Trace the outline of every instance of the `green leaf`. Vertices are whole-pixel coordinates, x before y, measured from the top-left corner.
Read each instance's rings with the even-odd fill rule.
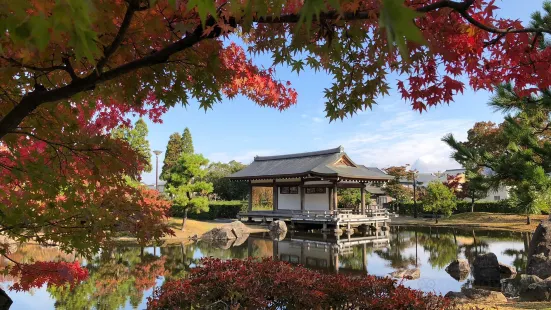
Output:
[[[190,10],[196,8],[202,23],[203,27],[205,26],[207,16],[210,14],[213,18],[217,19],[217,13],[214,1],[212,0],[189,0],[187,7]]]
[[[423,15],[414,10],[405,6],[401,0],[382,0],[382,6],[379,19],[380,27],[386,30],[389,46],[392,51],[392,45],[396,44],[403,59],[408,60],[409,58],[409,53],[407,49],[407,41],[415,42],[424,45],[426,42],[419,28],[414,24],[414,19]]]
[[[49,28],[50,28],[50,24],[42,14],[37,16],[32,16],[29,20],[30,30],[31,28],[30,34],[39,50],[44,50],[48,44],[50,39]]]

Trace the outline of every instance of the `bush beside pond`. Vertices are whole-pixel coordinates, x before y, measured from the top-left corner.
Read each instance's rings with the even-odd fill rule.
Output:
[[[247,209],[247,202],[241,201],[210,201],[209,204],[209,212],[193,213],[188,213],[188,218],[192,219],[201,220],[213,220],[217,218],[229,218],[233,219],[236,218],[238,213]],[[170,210],[170,216],[177,217],[183,217],[184,213],[184,209],[179,206],[172,206]]]
[[[518,210],[509,204],[509,203],[506,199],[501,201],[489,202],[476,202],[474,207],[474,211],[477,212],[502,213],[513,214],[517,214]],[[471,212],[471,202],[462,201],[457,202],[456,209],[452,212],[455,214],[462,213]],[[398,206],[398,213],[402,215],[413,215],[414,211],[414,203],[406,203]],[[423,204],[418,201],[417,206],[418,213],[425,213],[423,210]]]
[[[323,274],[306,268],[268,259],[260,261],[254,259],[238,260],[224,260],[209,258],[203,260],[198,268],[192,269],[188,278],[168,282],[156,289],[148,301],[148,309],[200,309],[213,306],[217,309],[357,309],[451,309],[450,301],[438,295],[408,288],[391,279],[368,275],[360,277],[335,274]]]

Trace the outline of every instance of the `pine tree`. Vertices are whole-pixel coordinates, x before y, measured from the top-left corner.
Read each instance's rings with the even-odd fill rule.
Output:
[[[167,180],[168,176],[168,172],[177,162],[179,158],[183,151],[182,138],[179,133],[173,133],[170,137],[166,149],[160,179]]]
[[[208,194],[212,192],[213,188],[212,183],[201,181],[207,174],[206,166],[210,162],[200,154],[194,154],[182,153],[177,162],[170,170],[167,177],[166,191],[171,196],[174,206],[181,208],[184,212],[181,230],[184,231],[188,212],[197,213],[209,211]]]
[[[191,134],[189,128],[186,127],[183,133],[182,140],[182,152],[188,154],[194,154],[194,148]]]
[[[127,142],[133,150],[137,152],[145,161],[143,169],[145,172],[149,172],[152,170],[151,157],[151,151],[149,143],[147,139],[148,133],[148,129],[147,125],[144,120],[140,118],[141,119],[137,120],[133,127],[121,127],[114,129],[111,135],[115,138],[123,140]]]

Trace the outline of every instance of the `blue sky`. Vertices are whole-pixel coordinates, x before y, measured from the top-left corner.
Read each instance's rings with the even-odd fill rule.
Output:
[[[256,155],[270,155],[319,150],[341,145],[356,163],[384,168],[393,165],[411,164],[422,172],[431,172],[460,167],[457,163],[449,158],[450,149],[439,140],[447,133],[452,133],[461,139],[465,139],[467,130],[477,121],[487,121],[502,122],[503,115],[495,113],[486,104],[492,93],[480,91],[476,93],[467,88],[465,92],[456,96],[454,103],[433,108],[422,114],[412,111],[410,107],[393,88],[389,95],[379,100],[378,105],[351,118],[330,123],[325,117],[324,88],[331,86],[331,77],[323,72],[303,71],[298,75],[289,68],[277,67],[277,77],[282,80],[289,80],[298,93],[298,101],[296,105],[282,112],[268,108],[262,108],[245,98],[225,99],[205,113],[195,101],[186,107],[177,106],[164,115],[162,124],[154,124],[147,120],[149,128],[149,139],[152,150],[165,151],[169,136],[174,132],[182,132],[186,126],[191,131],[196,152],[205,155],[209,160],[226,162],[234,160],[249,164]],[[496,5],[503,8],[498,11],[498,16],[528,21],[531,13],[541,8],[542,0],[497,0]],[[268,67],[271,63],[268,55],[253,58],[256,64]],[[154,183],[155,177],[153,172],[143,174],[143,181],[147,184]],[[158,157],[161,166],[164,153]],[[154,154],[151,159],[154,165]]]

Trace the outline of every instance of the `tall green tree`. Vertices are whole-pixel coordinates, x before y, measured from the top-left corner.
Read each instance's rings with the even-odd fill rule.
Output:
[[[441,213],[447,216],[451,215],[456,206],[456,198],[451,189],[439,181],[432,181],[427,185],[426,193],[422,199],[423,203],[424,210],[428,212],[432,212],[435,218],[436,223],[438,223],[437,213]]]
[[[208,199],[208,194],[212,192],[213,188],[212,183],[202,181],[205,177],[207,173],[206,167],[209,161],[200,154],[194,154],[182,153],[176,164],[168,172],[166,180],[166,191],[172,199],[174,206],[181,207],[184,211],[184,215],[182,223],[182,232],[185,228],[188,212],[196,213],[207,212],[209,208]]]
[[[127,142],[133,150],[137,152],[140,156],[144,158],[146,162],[142,170],[146,172],[151,172],[152,168],[151,159],[151,151],[149,142],[147,138],[148,136],[148,129],[147,125],[144,120],[140,118],[135,123],[133,127],[126,127],[122,126],[117,128],[112,131],[112,136],[113,138],[122,140]]]
[[[491,173],[487,177],[488,182],[495,188],[501,185],[510,186],[511,203],[516,207],[519,213],[527,215],[527,224],[531,222],[530,215],[548,210],[551,202],[551,180],[548,175],[551,171],[551,92],[543,89],[538,96],[523,98],[518,95],[512,85],[507,84],[497,86],[495,95],[488,104],[495,109],[509,114],[501,125],[500,141],[507,141],[507,145],[496,152],[490,152],[484,147],[476,146],[472,147],[465,143],[459,142],[451,134],[443,139],[454,149],[453,157],[460,163],[472,163],[478,168],[490,169]]]
[[[175,165],[183,151],[182,138],[180,134],[176,132],[176,133],[171,134],[166,148],[165,155],[163,162],[162,170],[160,176],[161,179],[166,180],[169,170]]]
[[[182,137],[182,152],[185,153],[190,154],[194,154],[194,149],[192,137],[190,132],[189,128],[186,127],[184,130]]]
[[[231,182],[227,177],[232,174],[245,168],[245,165],[236,161],[231,161],[228,163],[224,163],[218,162],[212,163],[208,166],[205,181],[213,184],[213,191],[217,196],[219,198],[223,200],[244,200],[249,191],[248,184],[244,182]]]

